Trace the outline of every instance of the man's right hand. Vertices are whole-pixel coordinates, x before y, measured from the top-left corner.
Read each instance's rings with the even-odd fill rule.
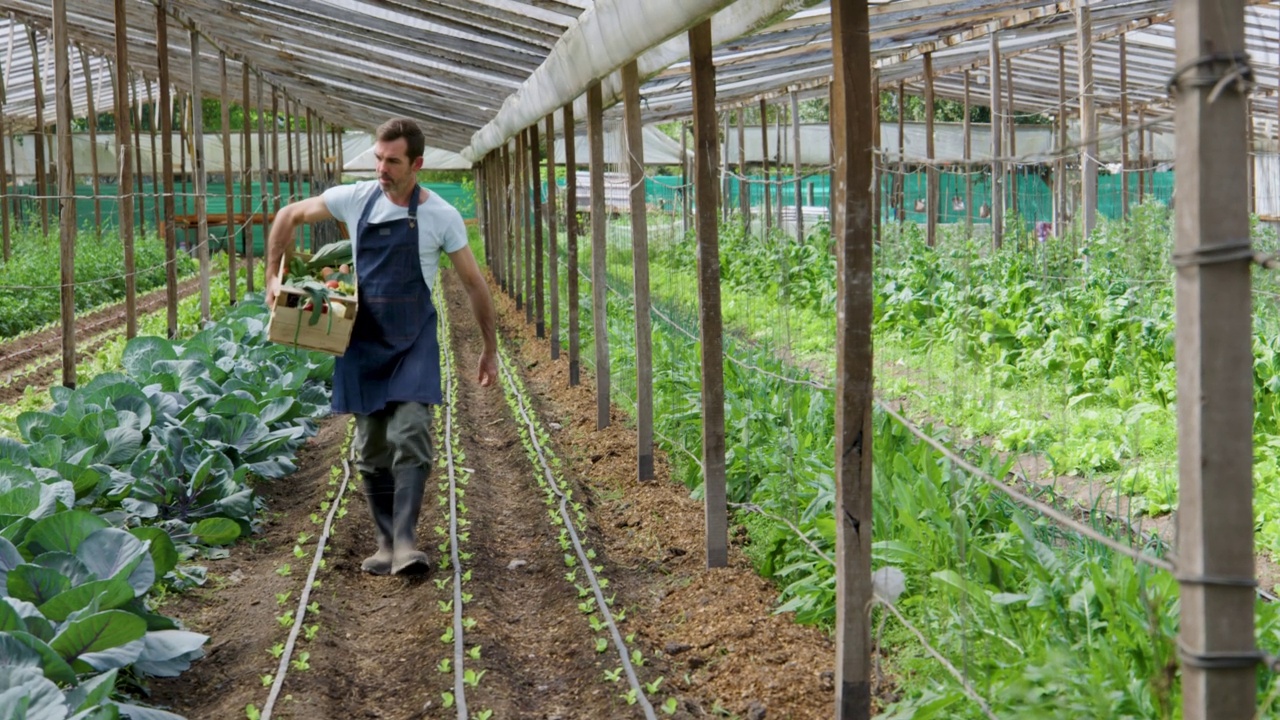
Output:
[[[265,288],[266,298],[266,303],[269,309],[274,306],[276,298],[280,291],[281,285],[281,278],[277,275],[267,275]]]

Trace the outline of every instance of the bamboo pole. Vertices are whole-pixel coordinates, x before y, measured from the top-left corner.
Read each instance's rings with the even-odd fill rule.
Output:
[[[158,238],[164,232],[161,217],[161,185],[158,171],[157,132],[157,120],[159,115],[158,108],[154,100],[150,82],[144,80],[147,93],[147,104],[151,107],[149,129],[149,135],[151,159],[151,165],[153,226],[156,230]]]
[[[1012,158],[1017,158],[1016,122],[1014,77],[1011,59],[1006,59],[1005,64],[1007,80],[1006,84],[1007,100],[1006,127],[1008,142],[1008,153]],[[1009,167],[1011,210],[1016,217],[1019,213],[1018,185],[1020,168],[1016,162],[1010,162]]]
[[[133,186],[132,169],[130,119],[127,85],[129,71],[128,32],[125,0],[115,0],[115,60],[116,66],[114,94],[118,173],[118,194],[119,232],[122,244],[125,280],[126,338],[132,339],[137,333],[136,278],[134,235],[133,200],[128,194]]]
[[[60,207],[60,319],[62,334],[62,384],[70,389],[76,387],[75,275],[74,271],[77,228],[74,175],[72,165],[73,152],[71,136],[73,116],[70,63],[68,51],[69,35],[66,0],[53,0],[52,17],[54,44],[56,123],[59,156],[58,169],[58,190]],[[116,0],[117,27],[125,22],[123,11],[123,0]]]
[[[6,263],[10,260],[12,251],[12,241],[10,223],[10,210],[9,175],[6,162],[6,139],[11,140],[3,112],[0,112],[0,243],[2,243],[2,257]],[[0,107],[6,103],[6,92],[4,79],[0,79]],[[12,33],[9,41],[12,45]],[[95,191],[95,203],[98,195]],[[16,173],[13,178],[16,182]]]
[[[900,230],[906,219],[905,198],[906,172],[905,139],[905,82],[899,82],[897,96],[898,106],[898,142],[897,175],[895,180],[896,194],[896,218]]]
[[[145,235],[146,231],[145,220],[146,215],[145,210],[144,176],[142,159],[141,128],[142,115],[141,96],[137,89],[137,78],[131,71],[128,75],[132,78],[129,83],[130,97],[130,118],[133,140],[131,159],[134,163],[134,171],[133,175],[135,198],[137,204],[134,216],[137,224],[138,234]]]
[[[603,105],[602,91],[599,82],[594,82],[587,90],[588,131],[590,152],[590,183],[592,242],[593,339],[595,347],[595,363],[597,414],[597,430],[610,425],[610,372],[609,345],[606,318],[607,311],[606,216],[604,197],[604,154]],[[706,209],[714,215],[714,208]]]
[[[726,567],[728,536],[725,423],[724,412],[723,327],[721,310],[719,245],[718,230],[714,214],[699,212],[697,228],[702,426],[702,462],[704,473],[706,567]],[[689,40],[695,135],[695,183],[699,208],[719,205],[715,180],[715,72],[712,57],[711,20],[706,20],[688,31]],[[744,129],[739,109],[739,130]]]
[[[1175,80],[1176,167],[1179,171],[1178,196],[1174,214],[1177,384],[1179,454],[1178,570],[1181,616],[1178,644],[1182,678],[1182,709],[1185,720],[1243,720],[1255,717],[1258,667],[1263,658],[1255,645],[1255,603],[1254,516],[1252,512],[1253,379],[1250,218],[1246,191],[1248,151],[1244,134],[1227,130],[1245,123],[1247,86],[1229,80],[1245,52],[1244,0],[1176,0],[1176,67],[1189,69]]]
[[[836,207],[832,232],[837,241],[837,378],[835,415],[836,509],[836,716],[841,720],[865,720],[871,716],[871,641],[870,634],[872,515],[872,418],[873,390],[872,353],[872,251],[870,216],[872,164],[870,102],[870,39],[867,0],[836,0],[831,7],[833,82],[831,113]]]
[[[1055,232],[1059,238],[1064,237],[1068,229],[1067,197],[1068,193],[1066,155],[1068,123],[1068,113],[1066,101],[1066,68],[1065,63],[1066,51],[1065,47],[1059,47],[1058,52],[1059,69],[1058,78],[1058,106],[1056,123],[1057,127],[1057,156],[1055,172]]]

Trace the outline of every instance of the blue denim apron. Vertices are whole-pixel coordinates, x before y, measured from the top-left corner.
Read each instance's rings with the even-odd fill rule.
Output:
[[[358,307],[350,341],[345,354],[335,359],[333,412],[369,415],[396,401],[441,404],[441,373],[435,309],[421,269],[416,214],[420,190],[415,186],[406,218],[382,223],[368,223],[368,218],[382,191],[375,191],[364,208],[356,228],[355,266],[357,275]]]

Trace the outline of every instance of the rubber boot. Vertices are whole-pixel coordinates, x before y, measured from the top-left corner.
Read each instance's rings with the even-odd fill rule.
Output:
[[[392,527],[393,555],[392,572],[397,575],[422,575],[431,571],[428,555],[417,549],[416,530],[430,468],[408,467],[395,470],[395,500]]]
[[[395,493],[395,479],[390,470],[379,470],[374,473],[363,475],[364,492],[374,523],[377,546],[377,552],[363,561],[361,567],[363,571],[376,575],[386,575],[392,573],[393,551],[393,541],[392,536]]]

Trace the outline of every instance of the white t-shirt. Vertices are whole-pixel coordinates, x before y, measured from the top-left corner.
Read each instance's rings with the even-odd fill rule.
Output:
[[[468,246],[466,230],[460,213],[436,193],[429,191],[427,200],[419,204],[417,211],[419,238],[419,255],[424,280],[428,288],[433,288],[441,252],[452,253]],[[371,224],[407,218],[408,208],[395,205],[381,191],[378,181],[371,180],[331,187],[323,192],[322,197],[330,213],[339,221],[346,225],[353,244],[353,258],[356,251],[356,227],[372,192],[379,196],[367,220]]]

